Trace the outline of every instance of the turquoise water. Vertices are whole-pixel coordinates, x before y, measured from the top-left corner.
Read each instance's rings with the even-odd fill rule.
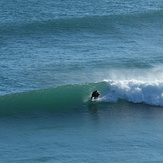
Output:
[[[38,0],[28,0],[23,2],[19,0],[13,1],[7,1],[1,0],[0,5],[0,110],[0,162],[31,162],[48,162],[143,162],[163,162],[162,145],[163,141],[162,137],[163,131],[162,125],[163,107],[163,46],[162,48],[163,40],[163,0],[129,0],[123,2],[120,0],[83,1],[65,0],[46,1]],[[90,102],[90,96],[93,90],[98,90],[101,94],[99,99],[95,102]]]

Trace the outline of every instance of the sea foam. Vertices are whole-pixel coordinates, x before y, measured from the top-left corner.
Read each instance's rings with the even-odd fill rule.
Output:
[[[151,105],[162,106],[163,106],[163,81],[147,81],[129,80],[125,80],[115,81],[111,80],[109,81],[105,81],[107,82],[109,86],[109,90],[104,95],[102,100],[106,102],[115,102],[119,99],[122,99],[130,102],[137,103],[143,103]]]

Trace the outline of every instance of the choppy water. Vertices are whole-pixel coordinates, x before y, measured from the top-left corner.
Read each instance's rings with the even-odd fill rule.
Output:
[[[7,1],[1,0],[0,5],[0,105],[0,143],[1,147],[0,158],[1,162],[117,162],[162,162],[162,145],[163,141],[162,136],[163,132],[162,128],[163,104],[163,53],[163,0],[138,0],[130,0],[125,1],[119,0],[114,1],[110,0],[93,1],[55,0],[56,1],[28,0],[23,2],[19,0],[13,1]],[[98,101],[93,103],[89,101],[91,92],[97,89],[101,94]]]

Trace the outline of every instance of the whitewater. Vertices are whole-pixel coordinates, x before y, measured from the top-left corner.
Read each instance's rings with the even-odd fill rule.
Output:
[[[0,162],[9,163],[17,163],[21,162],[28,163],[39,163],[43,162],[47,163],[82,162],[94,163],[105,162],[120,163],[127,162],[131,163],[162,162],[163,130],[163,32],[163,0],[103,0],[99,1],[85,0],[81,1],[71,0],[50,0],[46,1],[40,0],[32,0],[20,1],[22,0],[9,1],[1,0],[0,5],[0,132]],[[90,101],[91,95],[96,89],[100,92],[99,98],[95,102]]]

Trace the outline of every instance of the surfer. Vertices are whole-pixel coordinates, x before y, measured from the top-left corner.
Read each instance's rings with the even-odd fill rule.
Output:
[[[100,94],[97,90],[93,92],[91,97],[91,101],[93,98],[94,100],[97,99]]]

